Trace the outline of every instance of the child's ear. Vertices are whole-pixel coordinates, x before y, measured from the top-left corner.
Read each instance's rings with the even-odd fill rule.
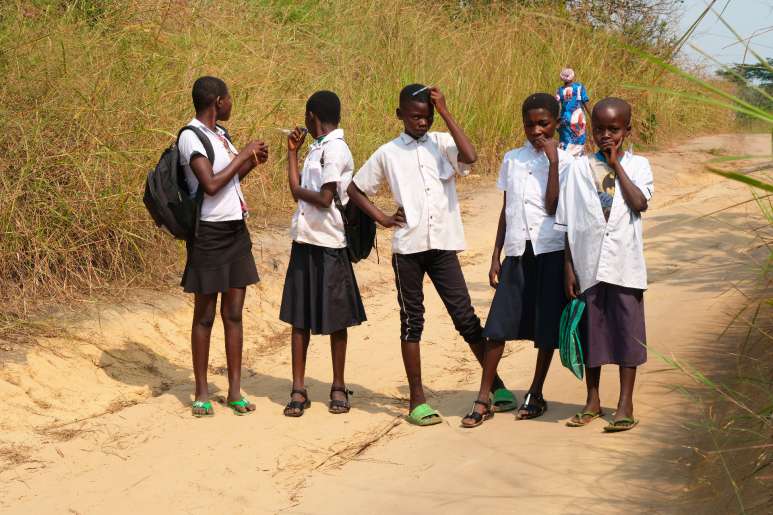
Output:
[[[396,117],[401,120],[403,119],[402,112],[401,114],[401,109],[398,107],[396,110]]]

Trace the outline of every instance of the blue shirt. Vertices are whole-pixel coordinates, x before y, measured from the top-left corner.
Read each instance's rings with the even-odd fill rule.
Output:
[[[584,145],[586,138],[586,124],[585,115],[582,109],[582,104],[587,103],[589,99],[587,94],[587,90],[583,84],[578,82],[572,82],[572,84],[561,86],[557,89],[556,98],[561,104],[560,122],[559,131],[559,138],[562,145],[573,144]]]

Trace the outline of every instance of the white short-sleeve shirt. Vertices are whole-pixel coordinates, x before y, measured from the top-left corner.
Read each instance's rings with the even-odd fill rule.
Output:
[[[394,231],[392,250],[396,253],[408,254],[432,250],[464,250],[465,242],[460,209],[457,196],[455,179],[457,174],[464,176],[469,173],[470,165],[458,161],[458,149],[450,133],[431,132],[417,140],[404,133],[375,151],[354,177],[354,184],[366,195],[375,195],[381,184],[387,182],[396,203],[404,209],[407,225]]]
[[[216,222],[243,219],[243,194],[241,190],[239,177],[236,173],[231,181],[213,196],[204,193],[200,217],[201,221]],[[199,186],[199,182],[190,166],[190,161],[193,156],[200,155],[207,159],[207,153],[202,143],[193,131],[187,130],[180,135],[178,146],[180,163],[184,168],[186,179],[191,195],[194,196]],[[216,127],[216,132],[211,130],[195,117],[188,124],[200,128],[209,139],[213,148],[215,159],[212,165],[213,173],[217,174],[227,166],[238,152],[236,148],[225,137],[225,132],[221,127]]]
[[[354,164],[351,152],[344,139],[344,130],[336,129],[328,134],[319,142],[312,142],[304,162],[301,174],[301,187],[319,192],[324,184],[337,183],[337,192],[343,205],[349,202],[346,190],[351,180],[354,169]],[[332,248],[342,248],[346,247],[343,219],[334,202],[327,208],[321,208],[300,199],[291,224],[291,236],[294,241]]]
[[[589,159],[585,156],[577,159],[562,188],[556,218],[556,229],[567,233],[575,270],[581,291],[586,290],[599,282],[603,282],[631,288],[647,289],[647,274],[643,251],[643,235],[641,215],[631,210],[625,201],[617,178],[609,220],[605,220]],[[649,202],[654,192],[652,169],[646,158],[626,152],[620,162],[627,175]]]
[[[549,162],[544,152],[536,149],[527,141],[525,145],[506,153],[501,166],[497,184],[498,188],[506,193],[505,215],[506,227],[504,246],[505,255],[517,257],[523,255],[526,247],[526,240],[531,240],[535,255],[564,250],[564,233],[554,229],[555,216],[548,214],[545,208],[545,196],[548,182]],[[558,149],[559,163],[558,168],[560,187],[571,170],[573,159],[568,152]]]

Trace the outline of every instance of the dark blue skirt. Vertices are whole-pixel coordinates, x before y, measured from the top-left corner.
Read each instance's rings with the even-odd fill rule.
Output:
[[[558,336],[561,313],[567,302],[564,289],[564,251],[558,251],[534,256],[531,242],[527,241],[525,252],[521,257],[507,257],[502,264],[499,281],[483,333],[485,337],[495,341],[532,340],[536,348],[554,349],[558,348]]]

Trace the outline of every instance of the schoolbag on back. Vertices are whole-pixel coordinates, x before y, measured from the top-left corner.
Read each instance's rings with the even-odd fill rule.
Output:
[[[375,247],[376,231],[376,225],[374,220],[363,211],[354,203],[350,201],[344,207],[336,190],[334,194],[334,203],[341,214],[343,219],[348,255],[351,262],[355,263],[368,257],[371,251]]]
[[[186,240],[194,236],[198,222],[203,195],[200,187],[194,198],[190,196],[183,168],[179,163],[179,138],[183,131],[192,130],[203,144],[209,160],[214,164],[214,150],[209,139],[199,127],[189,125],[182,128],[178,133],[176,141],[163,152],[155,168],[148,173],[143,199],[144,203],[156,226],[164,229],[177,239]]]

